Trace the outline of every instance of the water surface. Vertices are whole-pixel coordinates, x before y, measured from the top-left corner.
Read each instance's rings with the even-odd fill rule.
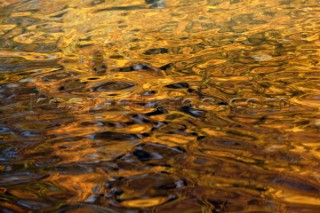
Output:
[[[320,0],[284,0],[280,1],[250,0],[86,0],[8,0],[0,2],[0,206],[1,212],[318,212],[320,208],[320,115]]]

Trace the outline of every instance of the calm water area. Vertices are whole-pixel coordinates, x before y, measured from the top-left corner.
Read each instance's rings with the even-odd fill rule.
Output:
[[[25,0],[0,0],[0,213],[46,212],[169,213],[249,212],[254,213],[316,213],[320,211],[320,0]]]

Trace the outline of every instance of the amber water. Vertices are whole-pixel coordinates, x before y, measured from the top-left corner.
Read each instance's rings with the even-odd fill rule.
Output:
[[[320,0],[99,0],[1,0],[0,5],[0,212],[108,212],[112,213],[151,212],[274,212],[317,213],[320,209]]]

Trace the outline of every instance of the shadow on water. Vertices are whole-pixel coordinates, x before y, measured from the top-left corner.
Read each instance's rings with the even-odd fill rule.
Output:
[[[11,0],[0,3],[0,205],[2,212],[240,212],[317,212],[320,206],[319,193],[319,96],[319,1],[226,1],[213,0],[201,1],[158,0],[108,1],[100,0],[66,1]]]

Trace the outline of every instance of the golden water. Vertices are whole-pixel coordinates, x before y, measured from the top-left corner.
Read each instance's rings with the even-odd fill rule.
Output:
[[[320,207],[320,39],[320,0],[77,0],[0,0],[0,212],[320,212]]]

